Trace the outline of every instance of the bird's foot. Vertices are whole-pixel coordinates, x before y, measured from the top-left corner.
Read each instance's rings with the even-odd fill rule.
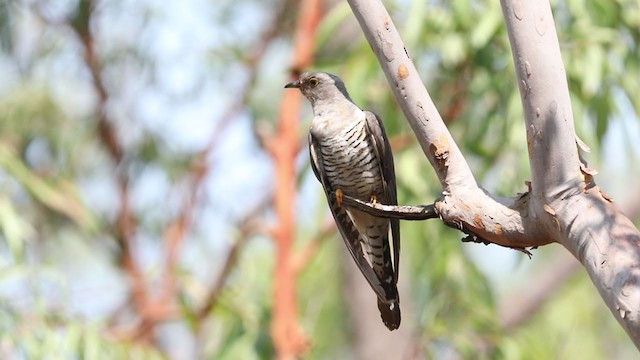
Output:
[[[338,207],[342,207],[343,197],[343,191],[339,188],[335,191],[336,199]]]
[[[371,195],[370,202],[373,204],[377,204],[378,202],[377,196],[374,194],[375,195]]]

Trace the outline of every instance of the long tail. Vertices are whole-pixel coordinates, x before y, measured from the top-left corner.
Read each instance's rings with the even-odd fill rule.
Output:
[[[382,320],[385,325],[389,330],[393,330],[397,329],[400,325],[401,319],[401,314],[398,300],[390,303],[386,303],[378,298],[378,308],[380,312]]]

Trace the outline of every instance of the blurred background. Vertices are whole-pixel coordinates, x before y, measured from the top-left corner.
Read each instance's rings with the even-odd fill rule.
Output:
[[[625,359],[637,356],[635,348],[610,313],[581,267],[559,244],[533,250],[533,257],[493,245],[461,243],[462,234],[437,221],[403,222],[400,281],[403,321],[400,329],[390,334],[379,319],[374,295],[349,258],[328,211],[322,190],[309,168],[306,137],[312,113],[296,91],[284,91],[283,85],[305,69],[329,71],[342,76],[356,104],[382,115],[394,148],[400,204],[429,204],[440,194],[440,185],[395,102],[384,77],[346,2],[327,0],[188,0],[169,2],[146,0],[0,0],[0,357],[4,359],[251,359],[292,358],[329,359]],[[512,196],[525,191],[529,173],[523,117],[508,41],[498,1],[394,1],[385,2],[429,91],[482,186],[497,195]],[[592,150],[582,155],[598,173],[596,181],[636,223],[640,216],[640,119],[640,4],[635,0],[551,1],[572,98],[577,134]]]

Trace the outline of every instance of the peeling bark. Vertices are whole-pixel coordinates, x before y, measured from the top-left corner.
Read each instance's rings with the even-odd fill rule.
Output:
[[[595,184],[591,172],[586,171],[578,156],[570,98],[554,22],[549,3],[544,1],[501,0],[502,7],[511,45],[524,112],[532,180],[527,193],[510,198],[499,198],[484,191],[477,183],[460,150],[448,131],[420,78],[387,11],[379,0],[348,0],[350,5],[386,76],[397,101],[414,132],[427,158],[434,168],[443,187],[442,195],[434,205],[443,222],[468,234],[471,241],[499,244],[521,250],[557,242],[566,248],[582,263],[606,304],[629,335],[636,346],[640,348],[640,232]]]

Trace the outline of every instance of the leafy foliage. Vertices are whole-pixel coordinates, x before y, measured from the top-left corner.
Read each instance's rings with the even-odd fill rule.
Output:
[[[267,4],[251,0],[206,3],[186,2],[164,8],[143,2],[113,1],[75,1],[59,7],[23,2],[0,2],[0,64],[8,70],[0,95],[0,358],[150,358],[185,356],[222,359],[267,359],[275,357],[271,336],[274,252],[268,229],[274,214],[261,211],[246,228],[239,225],[255,203],[269,193],[272,173],[264,140],[273,132],[296,12],[287,11],[259,64],[247,63],[248,54],[261,39],[255,34],[274,10]],[[492,264],[502,275],[490,275],[476,254],[482,245],[460,243],[461,234],[435,222],[402,224],[402,281],[407,281],[410,294],[403,301],[414,316],[405,320],[418,353],[428,358],[603,358],[629,358],[634,350],[583,274],[577,275],[529,321],[509,334],[501,326],[498,313],[503,299],[532,282],[550,254],[539,251],[530,263],[521,253]],[[528,162],[521,106],[500,7],[495,1],[398,1],[387,4],[409,51],[438,108],[484,187],[502,196],[525,190]],[[640,52],[640,7],[635,0],[554,1],[554,12],[572,98],[577,131],[594,149],[594,157],[602,157],[612,125],[640,114]],[[316,42],[317,68],[341,74],[355,102],[382,115],[394,145],[400,204],[428,203],[440,194],[441,187],[395,103],[386,82],[346,3],[339,3],[327,10]],[[297,278],[300,323],[311,341],[309,358],[337,358],[351,356],[355,342],[345,304],[349,291],[342,284],[345,270],[338,263],[345,250],[337,236],[324,241]],[[155,336],[142,341],[128,331],[142,322],[133,300],[135,294],[118,231],[118,174],[129,179],[135,233],[133,246],[151,294],[156,295],[165,275],[163,251],[193,180],[192,175],[205,163],[214,165],[195,201],[192,225],[178,258],[175,280],[179,302],[174,315],[154,325]],[[305,163],[305,149],[299,159],[297,248],[304,248],[318,233],[326,212],[321,191]],[[242,236],[250,238],[224,284],[214,310],[200,318],[197,314],[231,247]],[[108,96],[102,109],[78,36],[92,33]],[[115,165],[104,147],[97,119],[106,112],[124,146],[124,162]],[[249,94],[217,136],[217,148],[202,159],[212,125],[248,83]],[[255,81],[249,80],[252,67],[258,69]],[[180,37],[180,28],[187,28],[188,38]],[[493,253],[503,259],[507,249]],[[629,161],[624,169],[638,167]]]

